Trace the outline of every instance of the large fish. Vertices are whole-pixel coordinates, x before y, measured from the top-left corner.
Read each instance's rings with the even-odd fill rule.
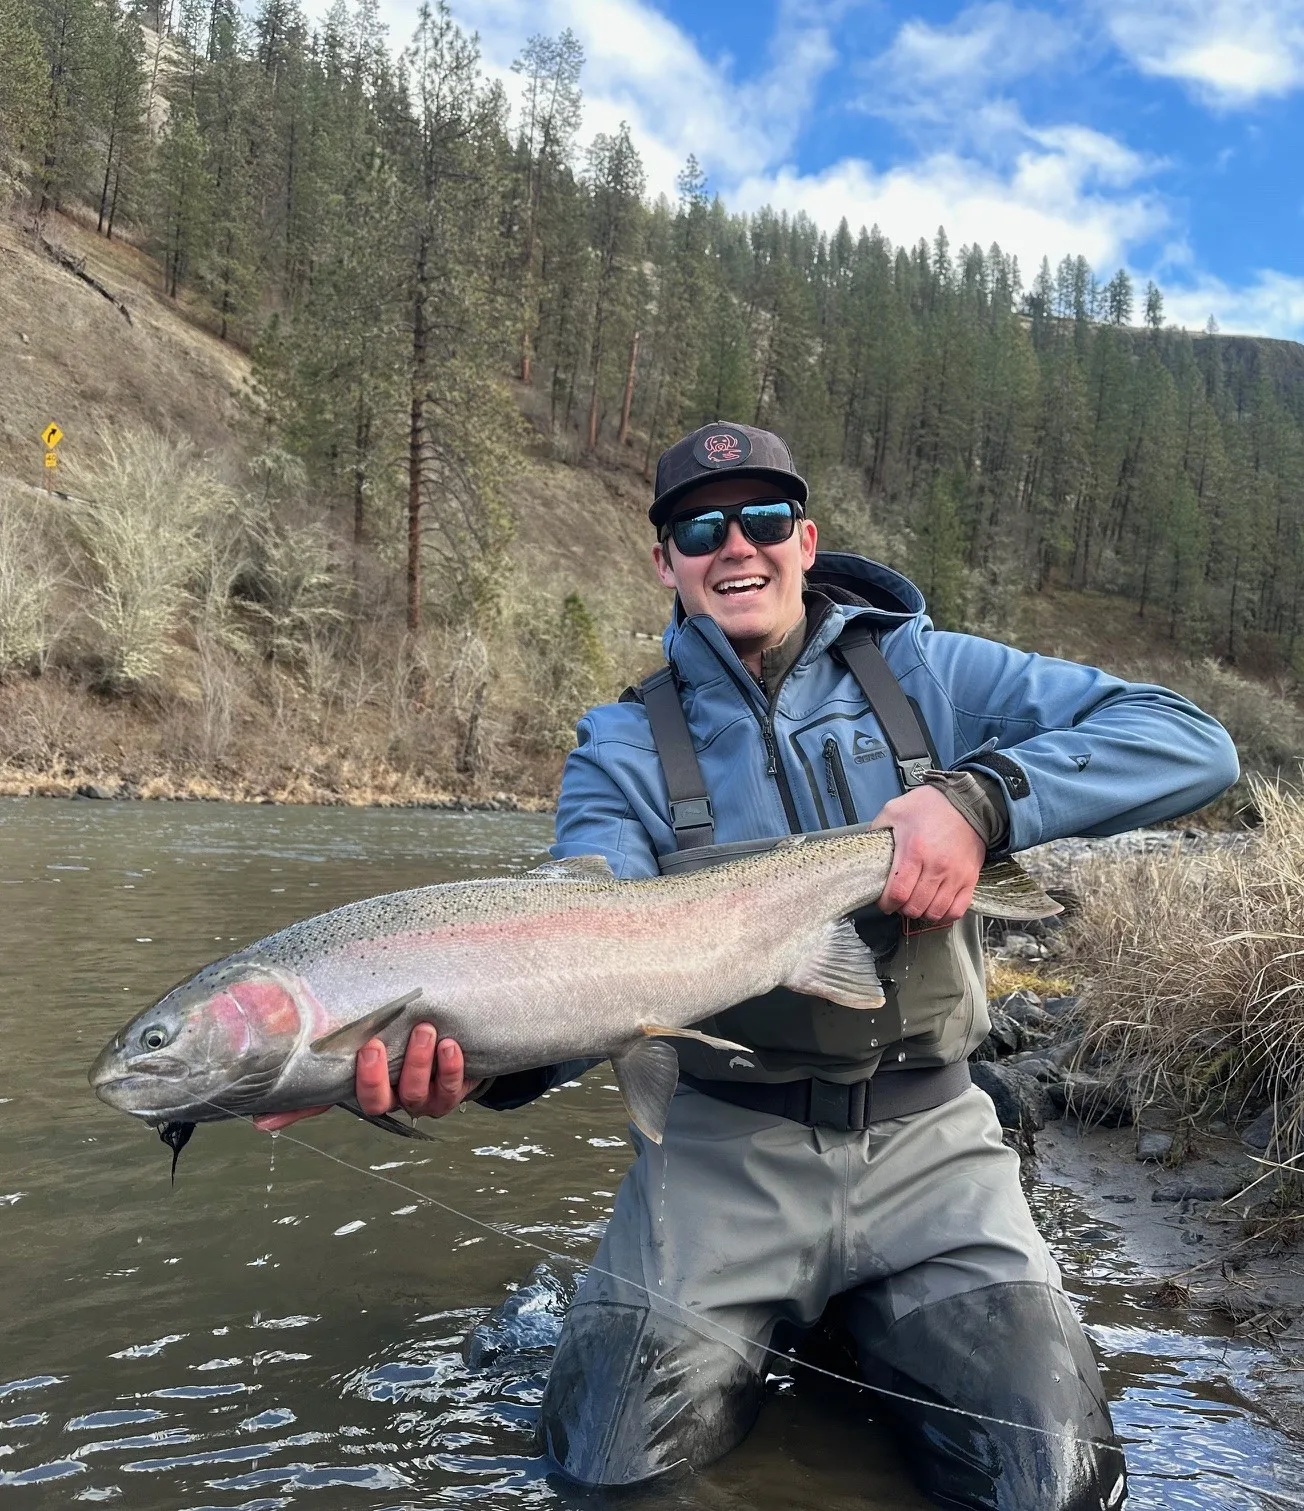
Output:
[[[619,881],[599,855],[567,859],[517,877],[421,887],[359,901],[297,923],[203,969],[130,1022],[103,1050],[89,1076],[102,1100],[156,1126],[176,1155],[196,1123],[337,1103],[363,1115],[354,1100],[355,1052],[373,1036],[385,1041],[396,1080],[411,1028],[424,1020],[461,1043],[468,1077],[486,1077],[576,1058],[610,1058],[631,1119],[646,1135],[659,1142],[679,1070],[670,1039],[683,1035],[746,1058],[748,1047],[701,1033],[689,1025],[779,985],[832,1000],[852,1011],[875,1009],[884,999],[872,958],[847,916],[879,898],[892,865],[891,831],[858,831],[827,837],[795,835],[770,850],[681,874]],[[973,909],[1009,918],[1043,917],[1059,909],[1016,865],[985,869]],[[372,1119],[396,1132],[412,1132],[392,1118]]]

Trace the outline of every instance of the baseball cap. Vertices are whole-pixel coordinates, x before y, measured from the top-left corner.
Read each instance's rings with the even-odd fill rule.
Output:
[[[680,439],[660,454],[657,466],[654,498],[648,518],[658,529],[666,522],[676,502],[694,487],[719,475],[753,477],[783,485],[787,496],[804,505],[809,491],[805,480],[795,472],[790,448],[780,437],[768,431],[732,422],[718,422],[702,427]]]

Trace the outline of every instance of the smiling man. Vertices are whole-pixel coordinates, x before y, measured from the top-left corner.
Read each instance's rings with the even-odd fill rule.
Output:
[[[880,902],[856,923],[884,981],[885,1006],[861,1012],[783,989],[738,1005],[700,1026],[749,1049],[746,1057],[677,1039],[682,1075],[661,1146],[632,1133],[637,1152],[592,1268],[566,1321],[542,1401],[547,1451],[566,1475],[586,1485],[634,1485],[713,1461],[747,1434],[765,1395],[768,1352],[827,1318],[846,1330],[865,1381],[886,1391],[870,1409],[895,1421],[906,1464],[939,1505],[998,1511],[1113,1511],[1126,1497],[1124,1465],[1090,1349],[1020,1190],[1018,1157],[1005,1146],[991,1101],[969,1081],[968,1057],[988,1033],[979,927],[966,910],[983,860],[1067,834],[1108,834],[1198,808],[1236,778],[1236,753],[1220,725],[1172,692],[931,626],[919,590],[894,570],[851,554],[819,554],[805,485],[780,437],[742,424],[713,424],[685,437],[661,455],[651,513],[655,570],[675,597],[663,671],[583,719],[562,782],[553,856],[604,855],[618,876],[648,876],[719,859],[719,847],[867,821],[894,830],[894,867]],[[460,1048],[425,1025],[413,1032],[395,1099],[380,1043],[359,1055],[358,1099],[367,1111],[441,1115],[472,1094],[489,1107],[518,1107],[584,1067],[548,1066],[478,1086],[464,1080]],[[756,917],[758,935],[783,927],[783,919]]]

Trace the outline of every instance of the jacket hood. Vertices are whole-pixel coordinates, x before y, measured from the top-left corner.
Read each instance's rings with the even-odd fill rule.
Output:
[[[886,632],[925,615],[925,601],[921,590],[902,574],[885,565],[853,553],[819,552],[807,577],[808,588],[832,600],[838,610],[818,638],[819,648],[834,638],[845,621],[864,615]],[[714,621],[702,614],[688,619],[677,596],[670,622],[663,636],[663,649],[668,661],[678,662],[675,649],[686,626],[693,625],[718,651],[732,656],[732,649]]]

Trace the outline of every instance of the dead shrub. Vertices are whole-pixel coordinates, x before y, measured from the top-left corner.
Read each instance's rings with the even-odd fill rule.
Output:
[[[38,503],[23,490],[10,486],[0,488],[0,678],[16,671],[41,671],[58,637],[56,599],[63,576],[48,541],[41,511],[48,507],[43,499]]]
[[[1093,861],[1082,873],[1082,913],[1065,929],[1069,972],[1082,980],[1078,1007],[1087,1035],[1084,1051],[1101,1054],[1136,1086],[1139,1100],[1170,1102],[1191,1118],[1238,1117],[1267,1102],[1276,1110],[1272,1158],[1286,1164],[1304,1154],[1304,797],[1255,778],[1251,789],[1264,823],[1243,848]]]

